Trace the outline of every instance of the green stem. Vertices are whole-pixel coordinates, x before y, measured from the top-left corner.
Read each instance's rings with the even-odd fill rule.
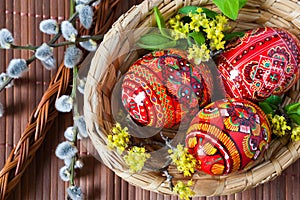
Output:
[[[77,90],[76,83],[78,75],[78,67],[74,65],[73,70],[72,90],[70,95],[74,100],[76,97],[76,88]],[[72,161],[69,169],[70,171],[70,181],[69,181],[71,186],[74,186],[75,184],[74,180],[75,174],[74,172],[75,168],[75,164],[77,156],[75,155],[72,159]],[[77,106],[74,102],[73,109],[73,113],[74,117],[79,116]],[[74,124],[74,128],[76,129],[75,135],[74,133],[73,142],[75,146],[76,144],[78,131],[77,126],[76,128]]]
[[[72,15],[74,13],[75,9],[75,4],[74,0],[70,0],[70,15]]]
[[[74,171],[76,159],[76,154],[72,159],[72,161],[69,169],[70,171],[70,181],[69,181],[71,186],[74,186],[75,184],[74,178],[75,176]],[[78,75],[78,71],[77,66],[74,66],[73,71],[73,86],[71,94],[71,96],[74,100],[76,96],[76,79]],[[74,0],[70,0],[70,15],[74,15],[73,14],[75,10]],[[73,141],[74,145],[76,145],[77,135],[77,130],[74,135]],[[74,109],[77,106],[73,106]],[[73,21],[72,23],[74,23]],[[67,41],[66,43],[68,43]]]
[[[11,44],[11,48],[14,49],[18,49],[31,50],[35,51],[39,46],[31,46],[33,45],[21,46],[22,45],[18,46],[20,45]]]
[[[69,181],[71,186],[74,186],[75,184],[74,178],[75,174],[74,169],[75,171],[75,167],[76,157],[75,155],[72,159],[72,161],[70,165],[69,172],[70,170],[70,180]]]

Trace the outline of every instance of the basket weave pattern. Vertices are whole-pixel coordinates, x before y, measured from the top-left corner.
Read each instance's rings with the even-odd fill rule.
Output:
[[[139,28],[146,28],[155,25],[155,20],[152,14],[152,8],[157,5],[165,19],[169,19],[180,7],[188,5],[201,5],[216,10],[210,1],[204,0],[178,0],[174,1],[166,0],[146,0],[139,5],[132,8],[115,23],[112,28],[106,35],[95,55],[91,65],[85,90],[85,105],[84,110],[89,134],[92,141],[100,156],[104,163],[118,175],[133,184],[149,190],[167,194],[172,194],[168,187],[165,177],[157,172],[145,172],[137,174],[130,174],[124,160],[115,152],[110,150],[106,147],[107,141],[107,136],[114,123],[111,110],[111,94],[114,86],[122,73],[126,72],[131,63],[137,59],[140,55],[135,52],[129,52],[137,38],[144,34],[144,29],[140,29],[134,32],[134,35],[126,34],[127,31]],[[260,163],[253,168],[239,173],[226,176],[212,176],[196,173],[192,177],[195,182],[193,190],[195,191],[197,196],[211,196],[231,194],[251,188],[264,183],[277,177],[284,170],[299,158],[300,152],[300,142],[291,142],[286,138],[282,138],[273,141],[263,159]],[[271,26],[280,27],[294,33],[299,39],[300,29],[300,5],[294,0],[285,0],[281,1],[271,0],[266,1],[254,0],[249,0],[245,8],[241,10],[237,21],[230,24],[233,30],[237,31],[250,29],[261,26]],[[300,101],[300,80],[296,85],[291,88],[289,92],[284,95],[283,105]],[[171,165],[168,170],[174,178],[174,181],[186,179]]]

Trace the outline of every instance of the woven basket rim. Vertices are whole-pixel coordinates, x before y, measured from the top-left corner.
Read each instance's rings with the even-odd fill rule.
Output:
[[[127,172],[121,157],[115,152],[109,150],[106,146],[107,140],[106,135],[112,125],[102,119],[107,119],[111,113],[106,114],[101,112],[109,102],[110,92],[113,88],[108,84],[117,81],[118,70],[116,66],[121,65],[123,58],[117,61],[113,60],[114,56],[128,50],[132,42],[130,38],[120,34],[125,31],[141,27],[153,26],[154,18],[151,11],[154,6],[158,6],[165,17],[169,17],[180,7],[187,5],[207,5],[211,7],[211,1],[191,0],[187,1],[179,0],[175,1],[151,0],[145,0],[140,4],[133,7],[116,21],[110,31],[106,34],[93,59],[87,79],[87,83],[85,87],[84,104],[84,113],[90,138],[104,163],[119,176],[133,184],[152,191],[168,194],[174,194],[169,189],[164,176],[156,172],[146,172],[138,174],[131,174]],[[264,161],[253,168],[237,173],[224,176],[212,176],[195,173],[193,177],[195,181],[194,190],[197,196],[215,196],[232,194],[255,187],[268,181],[272,180],[278,176],[290,165],[300,157],[300,142],[292,142],[284,137],[272,142],[270,150],[265,154]],[[238,20],[232,24],[234,29],[239,30],[251,29],[260,24],[267,26],[274,26],[281,27],[295,34],[299,39],[300,27],[300,5],[293,1],[271,1],[249,0],[246,7],[240,11]],[[283,104],[287,104],[293,101],[300,101],[299,89],[300,87],[300,80],[291,90],[290,96],[286,96]],[[172,167],[168,169],[174,177],[174,180],[188,180],[177,173],[176,168]],[[279,9],[281,5],[297,11],[291,12],[287,8],[285,12]],[[134,60],[138,56],[134,54],[131,59]],[[101,101],[99,101],[99,96],[101,96]]]

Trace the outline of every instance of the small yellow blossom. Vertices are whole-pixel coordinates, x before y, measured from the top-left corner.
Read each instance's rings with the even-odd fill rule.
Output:
[[[284,116],[275,115],[273,116],[269,114],[268,116],[270,120],[271,124],[272,131],[275,135],[279,136],[283,136],[287,134],[291,129],[291,127],[287,125],[287,122]]]
[[[191,197],[195,195],[195,192],[191,190],[190,186],[191,187],[194,184],[192,180],[190,180],[186,183],[188,184],[183,183],[182,181],[178,181],[174,187],[173,190],[175,193],[179,195],[180,199],[189,200],[190,198]]]
[[[300,126],[296,126],[298,127],[294,127],[292,131],[291,138],[293,141],[300,141]]]
[[[130,136],[128,132],[128,128],[127,127],[123,128],[121,126],[118,122],[112,129],[112,133],[114,134],[109,134],[107,138],[108,140],[108,147],[112,149],[115,148],[116,148],[118,153],[120,154],[124,153],[123,152],[128,146]]]
[[[199,13],[202,13],[203,11],[204,10],[200,7],[198,7],[196,11]]]
[[[139,147],[135,146],[129,150],[127,155],[124,156],[124,159],[126,163],[129,167],[132,173],[140,172],[142,169],[147,159],[151,157],[149,153],[146,153],[146,149],[143,147]]]
[[[170,149],[168,152],[174,164],[176,164],[178,171],[183,172],[183,175],[186,176],[191,176],[191,173],[194,173],[194,170],[197,163],[197,161],[194,157],[194,156],[189,153],[188,154],[188,149],[183,146],[184,145],[178,144],[176,149]]]
[[[201,62],[205,62],[209,60],[210,56],[210,51],[207,47],[206,44],[201,44],[203,45],[199,46],[195,44],[193,44],[191,48],[188,49],[188,59],[194,59],[194,61],[196,64],[200,64]]]

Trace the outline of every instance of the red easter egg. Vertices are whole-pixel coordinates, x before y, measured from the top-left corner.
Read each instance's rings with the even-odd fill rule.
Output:
[[[264,112],[255,104],[247,100],[231,98],[233,99],[225,99],[216,101],[206,106],[201,110],[199,112],[192,121],[186,135],[186,146],[191,154],[199,161],[196,167],[199,170],[212,175],[224,175],[235,172],[250,167],[257,158],[261,156],[270,143],[271,138],[270,125]]]
[[[271,95],[280,95],[287,91],[299,78],[300,64],[300,52],[299,40],[288,31],[277,28],[264,27],[266,28],[259,28],[246,32],[243,37],[229,44],[226,49],[218,58],[216,62],[219,70],[222,76],[226,92],[230,97],[243,98],[254,101],[263,101]]]
[[[122,101],[125,108],[134,120],[141,125],[159,128],[163,127],[168,128],[173,127],[181,122],[189,122],[192,116],[196,114],[201,108],[209,103],[212,95],[212,81],[211,72],[205,64],[196,65],[189,61],[185,52],[181,50],[173,49],[150,52],[131,65],[128,71],[125,75],[122,84]]]

